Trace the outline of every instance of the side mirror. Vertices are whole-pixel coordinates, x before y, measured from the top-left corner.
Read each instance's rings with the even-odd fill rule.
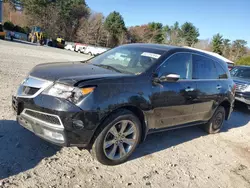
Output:
[[[159,79],[160,82],[176,82],[180,79],[180,75],[176,74],[170,74],[166,75],[162,75]]]

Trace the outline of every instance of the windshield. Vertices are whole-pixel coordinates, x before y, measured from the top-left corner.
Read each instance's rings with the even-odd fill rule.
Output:
[[[115,48],[104,53],[88,61],[92,64],[108,69],[119,72],[123,73],[134,74],[140,74],[150,68],[161,56],[165,51],[157,49],[142,48],[131,46],[127,46],[125,47],[121,47]]]
[[[250,79],[250,66],[249,68],[245,67],[243,68],[236,68],[232,69],[230,73],[232,77],[234,77],[245,78]]]

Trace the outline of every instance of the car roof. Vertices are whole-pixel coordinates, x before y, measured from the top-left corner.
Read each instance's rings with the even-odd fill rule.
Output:
[[[221,61],[225,61],[227,63],[234,64],[234,62],[218,54],[217,53],[204,50],[194,48],[185,46],[185,48],[192,49],[198,51],[203,52],[207,54],[211,55],[217,58],[223,60]]]
[[[168,50],[178,48],[180,47],[167,45],[160,44],[144,43],[133,43],[131,44],[127,44],[122,46],[128,46],[141,47],[145,48],[158,49],[166,51],[170,51]]]
[[[194,48],[188,47],[184,47],[168,45],[160,44],[142,43],[135,43],[131,44],[127,44],[122,46],[130,46],[146,48],[157,49],[167,51],[182,51],[191,52],[210,57],[210,58],[215,59],[218,61],[221,61],[225,63],[229,63],[227,62],[231,60],[225,61],[226,58],[219,58],[219,57],[214,54],[216,53],[210,53],[207,51],[202,50]]]

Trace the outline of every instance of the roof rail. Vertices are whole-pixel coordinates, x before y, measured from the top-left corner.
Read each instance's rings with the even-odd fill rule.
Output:
[[[234,64],[234,62],[218,54],[217,53],[208,51],[195,48],[187,46],[184,46],[182,47],[187,48],[202,52],[206,53],[220,59],[228,63]]]

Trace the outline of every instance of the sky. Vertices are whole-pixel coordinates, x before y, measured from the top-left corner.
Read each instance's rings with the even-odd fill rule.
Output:
[[[199,39],[210,39],[214,34],[219,33],[223,35],[223,38],[227,38],[231,40],[240,39],[246,40],[249,43],[246,45],[250,47],[250,0],[86,0],[89,7],[96,12],[102,12],[106,16],[113,11],[118,11],[123,16],[126,26],[130,26],[146,24],[153,21],[160,22],[164,25],[172,25],[176,20],[181,24],[187,21],[192,23],[199,29],[200,35]]]

